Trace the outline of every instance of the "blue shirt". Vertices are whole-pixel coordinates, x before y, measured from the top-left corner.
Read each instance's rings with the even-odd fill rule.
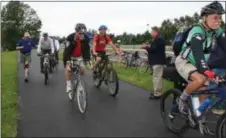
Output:
[[[32,47],[35,47],[35,42],[34,44],[33,40],[29,39],[25,40],[27,39],[20,39],[16,45],[19,46],[23,46],[24,48],[19,51],[24,54],[26,53],[30,53],[32,49]]]

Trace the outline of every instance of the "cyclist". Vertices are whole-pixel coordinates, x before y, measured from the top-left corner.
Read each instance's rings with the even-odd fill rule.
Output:
[[[185,80],[190,81],[187,86],[183,93],[181,94],[179,102],[179,109],[181,113],[186,114],[188,113],[187,109],[187,99],[191,92],[195,91],[203,87],[207,79],[211,79],[215,76],[214,72],[210,70],[206,62],[207,62],[214,38],[218,38],[223,36],[223,31],[220,27],[221,23],[221,15],[225,13],[225,11],[222,6],[219,2],[216,1],[209,4],[202,8],[201,13],[202,21],[200,26],[194,26],[189,33],[185,43],[183,45],[180,55],[176,58],[175,62],[175,66],[178,72]],[[201,121],[200,124],[200,132],[203,133],[203,126]],[[202,95],[200,98],[200,104],[206,98]]]
[[[71,57],[73,57],[79,59],[83,59],[88,58],[86,57],[84,58],[84,55],[89,55],[89,39],[87,35],[86,34],[87,29],[85,24],[83,23],[77,23],[75,27],[75,32],[67,36],[67,43],[63,53],[63,58],[65,70],[66,86],[66,92],[71,92],[72,88],[71,80],[70,76],[71,78],[70,70],[71,72],[70,65],[70,61]],[[81,62],[80,64],[82,76],[85,72],[85,67],[84,62]]]
[[[220,38],[217,40],[215,45],[211,52],[208,62],[209,67],[212,68],[213,72],[218,76],[224,76],[226,73],[226,38],[225,36],[221,38]],[[220,115],[224,113],[226,108],[226,102],[225,100],[224,104],[217,106],[213,109],[212,110],[213,113],[218,114]],[[209,85],[210,88],[213,88],[218,86],[213,82],[212,81]],[[219,40],[223,38],[225,40]],[[225,43],[222,43],[223,42]]]
[[[115,45],[113,43],[109,36],[106,34],[106,30],[108,29],[106,25],[101,25],[99,28],[99,34],[95,35],[93,39],[93,45],[92,49],[93,54],[96,58],[95,62],[93,66],[90,68],[94,71],[94,75],[96,74],[95,69],[99,63],[100,63],[102,59],[104,59],[106,52],[106,50],[105,49],[107,44],[111,46],[117,54],[121,54],[120,53],[117,49]]]
[[[48,35],[48,33],[43,33],[43,37],[40,37],[40,38],[37,51],[38,55],[38,56],[43,55],[47,53],[51,54],[49,55],[54,55],[54,50],[53,41]],[[41,56],[40,59],[40,63],[41,73],[45,72],[44,71],[43,69],[43,65],[44,57]],[[50,61],[50,73],[52,73],[51,60]]]
[[[25,77],[24,81],[27,82],[28,82],[28,75],[29,69],[29,65],[31,61],[31,54],[30,56],[32,49],[32,47],[35,47],[35,43],[30,39],[30,34],[27,32],[25,32],[24,37],[18,41],[17,45],[16,43],[17,49],[20,49],[20,62],[24,65]]]
[[[57,37],[54,36],[52,37],[54,49],[54,55],[56,58],[56,63],[58,64],[59,57],[58,54],[60,46],[59,42],[57,38]]]

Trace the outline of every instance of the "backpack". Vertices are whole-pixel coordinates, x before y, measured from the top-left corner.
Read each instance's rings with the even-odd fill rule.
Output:
[[[203,29],[202,25],[198,24],[195,24],[189,27],[185,28],[181,31],[181,30],[180,28],[178,32],[177,32],[175,37],[174,38],[172,45],[173,51],[175,56],[178,56],[180,54],[183,44],[185,43],[189,33],[192,28],[196,26],[201,26]],[[206,33],[205,30],[204,32]],[[204,36],[206,36],[205,34]],[[189,45],[188,43],[187,45]],[[205,42],[205,39],[204,40]]]

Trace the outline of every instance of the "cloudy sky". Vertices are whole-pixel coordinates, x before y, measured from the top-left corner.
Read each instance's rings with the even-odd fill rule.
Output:
[[[43,25],[41,31],[47,32],[51,35],[65,36],[74,31],[74,27],[77,22],[81,22],[85,23],[88,28],[96,29],[102,24],[106,24],[109,28],[109,32],[117,34],[121,34],[125,31],[129,33],[141,33],[147,30],[147,24],[149,24],[149,28],[155,25],[160,26],[162,21],[167,18],[173,19],[185,15],[193,15],[194,12],[200,12],[201,7],[202,7],[210,2],[65,2],[61,1],[46,2],[34,2],[30,1],[25,3],[29,4],[33,9],[35,9],[39,17],[42,21]],[[225,4],[223,1],[222,3],[225,9]],[[6,4],[5,1],[2,6]],[[225,20],[225,17],[222,18]]]

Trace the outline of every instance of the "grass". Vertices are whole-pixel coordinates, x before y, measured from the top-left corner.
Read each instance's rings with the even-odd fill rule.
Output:
[[[137,72],[131,70],[132,69],[126,69],[119,66],[119,64],[115,63],[114,66],[115,70],[116,69],[119,79],[130,83],[143,88],[149,91],[153,91],[153,89],[152,76],[147,74],[142,74],[138,73],[138,71],[135,71]],[[163,89],[164,91],[169,89],[172,88],[173,88],[173,83],[169,81],[165,80],[163,82]]]
[[[1,53],[2,55],[1,63],[2,67],[1,73],[2,77],[1,76],[2,81],[1,85],[2,89],[1,94],[2,102],[1,116],[2,114],[1,132],[2,132],[1,136],[4,137],[15,137],[17,132],[17,98],[18,100],[17,93],[17,58],[16,60],[17,56],[15,51],[13,52],[3,52]]]

